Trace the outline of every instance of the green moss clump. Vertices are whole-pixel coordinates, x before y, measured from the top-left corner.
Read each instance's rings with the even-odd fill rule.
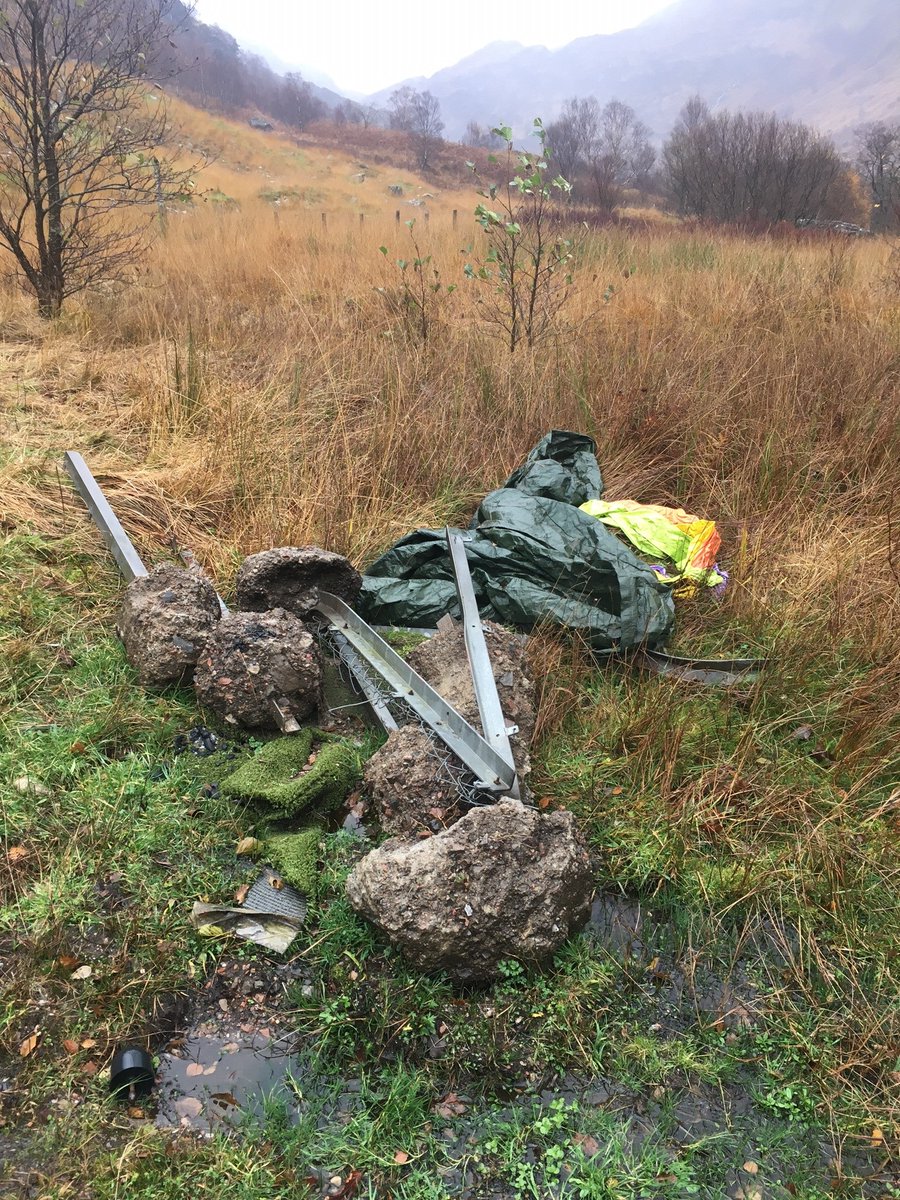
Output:
[[[286,816],[292,816],[311,806],[324,811],[339,804],[359,779],[361,771],[361,753],[355,745],[345,740],[324,741],[320,746],[313,764],[308,765],[315,738],[323,736],[312,729],[303,729],[295,735],[273,740],[223,782],[221,791],[227,796],[261,802],[277,809]]]
[[[266,840],[264,849],[266,855],[287,882],[308,897],[314,897],[317,890],[317,872],[318,847],[325,830],[316,824],[295,832],[276,834]]]
[[[221,786],[224,780],[234,774],[237,768],[253,756],[249,747],[230,747],[225,751],[217,751],[208,755],[198,755],[188,750],[179,754],[176,763],[188,785],[199,790],[210,785],[217,784]]]
[[[381,631],[381,636],[401,657],[406,658],[413,649],[429,639],[426,635],[418,633],[412,630],[400,629],[387,629]]]

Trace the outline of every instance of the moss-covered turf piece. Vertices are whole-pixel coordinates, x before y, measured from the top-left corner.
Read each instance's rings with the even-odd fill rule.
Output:
[[[294,736],[276,739],[266,745],[249,761],[244,763],[222,783],[222,793],[227,796],[261,802],[277,809],[286,816],[292,816],[310,807],[327,810],[339,804],[360,777],[362,756],[358,747],[345,740],[326,740],[319,746],[314,762],[307,769],[314,742],[324,736],[313,729],[304,729]]]
[[[253,751],[250,746],[229,744],[225,749],[218,749],[211,754],[199,755],[187,750],[178,754],[176,759],[179,769],[192,791],[201,792],[217,785],[221,788],[223,781],[234,773],[238,767],[253,757]]]
[[[324,828],[318,825],[312,825],[294,832],[276,834],[266,839],[264,851],[266,856],[279,871],[287,882],[308,897],[315,897],[317,890],[318,873],[317,864],[320,841],[324,835]]]

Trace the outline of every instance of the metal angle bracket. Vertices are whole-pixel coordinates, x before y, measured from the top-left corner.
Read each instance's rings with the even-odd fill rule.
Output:
[[[396,731],[399,727],[382,695],[367,674],[363,662],[344,635],[333,628],[331,638],[335,651],[347,667],[360,690],[382,726],[387,733]]]
[[[479,733],[420,676],[360,617],[340,599],[326,592],[319,591],[317,609],[383,679],[398,697],[402,698],[448,747],[473,773],[484,789],[501,794],[509,794],[516,781],[515,770]]]
[[[135,578],[147,576],[148,572],[137,551],[109,504],[103,492],[82,456],[78,452],[68,451],[64,453],[63,464],[85,504],[106,545],[116,560],[123,575],[130,582]],[[180,550],[180,556],[186,568],[205,578],[205,573],[190,549]],[[228,616],[230,611],[221,595],[217,594],[221,617]]]
[[[465,645],[483,732],[486,741],[497,751],[513,772],[513,781],[509,794],[519,798],[519,787],[509,735],[511,731],[503,714],[473,586],[463,537],[447,528],[446,534],[461,611]]]
[[[138,554],[81,455],[73,450],[64,454],[64,466],[87,507],[108,548],[114,557],[123,575],[129,581],[149,574]]]

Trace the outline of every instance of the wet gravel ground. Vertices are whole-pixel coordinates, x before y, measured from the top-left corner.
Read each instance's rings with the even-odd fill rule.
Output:
[[[611,1118],[625,1154],[639,1156],[643,1145],[664,1146],[674,1159],[683,1148],[709,1144],[711,1188],[701,1194],[733,1200],[784,1200],[802,1194],[788,1182],[797,1163],[822,1180],[823,1195],[837,1171],[835,1147],[823,1132],[775,1121],[754,1103],[750,1068],[745,1077],[717,1086],[698,1082],[637,1091],[614,1079],[568,1076],[547,1080],[541,1091],[525,1088],[485,1099],[482,1081],[478,1081],[481,1098],[451,1091],[450,1102],[436,1105],[435,1131],[440,1146],[434,1168],[448,1197],[464,1200],[512,1200],[521,1193],[497,1182],[503,1176],[490,1143],[498,1127],[523,1117],[533,1122],[562,1102],[589,1120],[592,1110]],[[155,1116],[149,1110],[144,1118],[161,1128],[201,1136],[238,1127],[246,1119],[264,1120],[267,1102],[277,1101],[290,1123],[315,1104],[319,1127],[349,1123],[367,1104],[360,1077],[318,1079],[293,1028],[286,988],[313,989],[305,966],[234,960],[225,960],[206,984],[187,1031],[169,1042],[160,1057]],[[652,950],[653,928],[637,903],[611,896],[599,896],[586,935],[600,940],[618,958],[630,958],[646,972],[646,1023],[663,1037],[703,1021],[720,1021],[725,1031],[738,1029],[760,1016],[762,1000],[744,964],[733,965],[726,980],[698,967],[688,970]],[[854,1190],[838,1194],[877,1198],[887,1197],[891,1174],[874,1155],[843,1151],[839,1165],[841,1174],[857,1177]],[[524,1165],[533,1167],[544,1199],[564,1194],[569,1166],[540,1183],[546,1143],[526,1147]],[[309,1178],[318,1181],[322,1196],[342,1196],[347,1179],[313,1163]],[[574,1137],[587,1159],[604,1149],[592,1139]],[[571,1151],[572,1130],[560,1133],[560,1144]]]
[[[227,1127],[234,1128],[248,1118],[263,1119],[269,1098],[287,1104],[289,1112],[294,1094],[290,1080],[296,1072],[299,1041],[293,1031],[288,1009],[287,990],[289,985],[311,986],[305,966],[225,959],[205,986],[186,1032],[170,1040],[160,1055],[155,1123],[159,1128],[187,1130],[204,1136]]]

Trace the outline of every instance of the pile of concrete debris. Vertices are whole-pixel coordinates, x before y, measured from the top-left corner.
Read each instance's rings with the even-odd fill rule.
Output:
[[[442,971],[462,982],[495,978],[504,959],[536,963],[548,958],[588,918],[593,888],[590,858],[570,812],[546,813],[511,796],[474,806],[461,797],[447,751],[418,723],[400,727],[367,762],[362,779],[382,829],[395,835],[360,861],[347,880],[347,894],[354,908],[380,928],[416,968]],[[530,741],[535,725],[535,688],[528,675],[524,637],[488,622],[484,631],[503,714],[509,724],[520,789],[526,793]],[[481,730],[479,711],[460,624],[444,621],[437,633],[408,653],[409,664],[476,729]]]
[[[442,970],[459,981],[491,979],[505,959],[537,963],[552,954],[587,919],[593,887],[590,858],[570,812],[544,812],[516,797],[490,794],[476,804],[459,782],[466,772],[434,731],[413,720],[394,729],[365,766],[363,781],[372,814],[390,838],[360,860],[347,881],[347,894],[355,909],[374,923],[421,970]],[[165,564],[131,581],[125,592],[117,625],[129,659],[147,687],[192,681],[199,701],[227,722],[250,730],[295,731],[323,708],[320,595],[324,593],[352,606],[361,586],[360,575],[344,557],[315,547],[285,547],[251,555],[242,563],[236,582],[237,611],[229,612],[201,572]],[[528,676],[524,637],[488,623],[482,631],[514,759],[517,791],[526,794],[530,740],[534,727],[534,688]],[[450,620],[408,654],[408,664],[471,728],[482,734],[478,704],[461,625]]]
[[[289,547],[249,555],[239,569],[235,587],[238,611],[223,613],[223,605],[212,585],[199,570],[164,564],[133,580],[125,590],[117,627],[128,657],[145,687],[192,681],[199,701],[230,723],[250,729],[286,729],[315,714],[321,703],[322,661],[314,636],[307,623],[313,616],[321,589],[352,602],[362,585],[359,573],[340,555],[314,547]]]

